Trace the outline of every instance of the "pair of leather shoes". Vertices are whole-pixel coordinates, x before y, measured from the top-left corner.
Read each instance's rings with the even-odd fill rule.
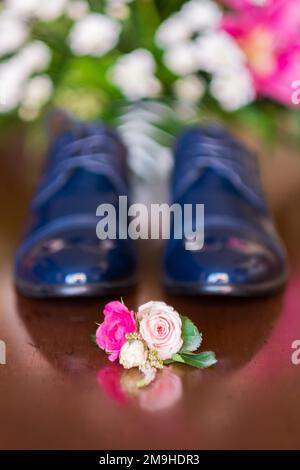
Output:
[[[95,233],[99,219],[96,215],[96,209],[102,203],[114,205],[118,219],[119,196],[130,196],[126,161],[127,151],[117,132],[101,124],[77,122],[68,119],[53,140],[46,163],[41,182],[31,204],[29,221],[25,235],[16,255],[15,264],[15,283],[21,293],[30,297],[48,297],[110,295],[120,295],[136,283],[137,262],[134,242],[128,238],[100,240]],[[284,252],[272,223],[260,183],[256,158],[253,154],[218,124],[187,129],[177,140],[174,150],[174,168],[171,181],[171,200],[182,207],[186,204],[204,204],[204,247],[186,250],[186,238],[176,239],[173,230],[166,244],[163,272],[163,281],[166,288],[174,294],[190,294],[256,295],[272,293],[284,285],[286,277],[286,264]]]

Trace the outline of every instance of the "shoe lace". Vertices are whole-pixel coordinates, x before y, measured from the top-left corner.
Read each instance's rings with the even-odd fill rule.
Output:
[[[82,169],[88,172],[100,175],[105,175],[113,184],[119,192],[125,194],[127,190],[125,158],[120,158],[120,151],[126,154],[125,148],[113,133],[111,135],[105,127],[93,126],[85,129],[84,135],[77,135],[71,143],[62,143],[50,160],[40,187],[33,201],[33,206],[37,207],[42,205],[55,195],[66,183],[77,169]]]
[[[246,199],[251,202],[258,208],[262,210],[266,210],[266,205],[260,183],[258,166],[255,154],[234,140],[233,139],[216,137],[203,134],[186,148],[178,152],[176,156],[176,164],[173,176],[174,198],[176,200],[182,196],[190,186],[200,178],[206,169],[212,169],[231,182],[234,187],[243,194]]]

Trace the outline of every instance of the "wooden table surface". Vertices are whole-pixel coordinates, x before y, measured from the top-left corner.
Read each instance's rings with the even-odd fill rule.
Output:
[[[151,299],[164,300],[195,321],[204,334],[203,348],[215,350],[219,361],[215,367],[204,371],[178,366],[166,370],[152,386],[140,392],[135,391],[133,375],[111,365],[105,356],[91,344],[90,336],[95,330],[95,322],[100,321],[103,305],[108,299],[47,301],[29,300],[17,295],[13,287],[11,266],[13,255],[26,215],[26,209],[37,174],[37,159],[20,136],[0,145],[0,338],[7,344],[7,365],[0,365],[0,449],[138,449],[205,449],[300,448],[300,367],[291,363],[293,341],[300,338],[300,220],[300,156],[281,148],[262,158],[263,180],[280,232],[288,250],[290,262],[290,277],[286,290],[272,297],[252,300],[170,297],[163,292],[159,282],[161,243],[147,242],[140,243],[141,271],[142,279],[138,289],[123,299],[132,309]]]

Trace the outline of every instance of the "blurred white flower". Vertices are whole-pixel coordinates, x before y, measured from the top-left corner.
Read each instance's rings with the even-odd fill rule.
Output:
[[[25,46],[19,53],[16,58],[20,63],[28,72],[28,74],[45,70],[48,66],[51,60],[51,50],[43,41],[35,40]]]
[[[14,57],[0,64],[0,81],[2,101],[0,105],[0,112],[7,112],[13,110],[19,105],[24,93],[25,85],[27,81],[33,73],[39,72],[47,68],[51,59],[51,52],[47,45],[40,41],[33,41],[20,50]]]
[[[39,108],[47,102],[50,98],[53,92],[53,84],[51,80],[48,76],[44,75],[45,76],[36,76],[30,79],[26,85],[23,94],[22,105],[33,108]]]
[[[30,120],[35,119],[38,115],[42,106],[49,100],[53,92],[53,86],[52,82],[48,76],[35,76],[28,81],[25,86],[22,99],[21,106],[19,112],[20,117],[24,120]]]
[[[70,33],[69,39],[70,47],[74,54],[79,55],[89,55],[98,57],[104,55],[116,45],[118,41],[121,28],[119,23],[115,20],[105,15],[95,13],[91,13],[78,20],[78,21],[73,27]]]
[[[208,0],[191,0],[183,5],[183,7],[180,13],[182,20],[185,24],[189,25],[193,32],[199,32],[210,29],[215,29],[219,24],[222,16],[222,12],[218,5],[214,1]]]
[[[190,104],[196,103],[201,99],[205,92],[205,81],[195,75],[191,75],[184,77],[177,80],[174,85],[175,92],[179,100],[183,101],[187,103],[192,103]]]
[[[55,19],[62,15],[68,0],[53,0],[49,1],[43,0],[5,0],[5,5],[8,11],[9,11],[15,15],[23,17],[36,17],[46,21],[50,21]]]
[[[169,48],[190,38],[191,32],[189,24],[184,21],[179,13],[170,16],[167,20],[163,22],[159,28],[156,33],[155,39],[157,44],[162,48]]]
[[[255,91],[251,76],[246,66],[246,60],[243,52],[235,41],[227,34],[221,31],[216,31],[205,34],[196,40],[197,50],[197,62],[200,70],[204,70],[212,74],[212,80],[210,86],[210,91],[224,109],[228,111],[233,111],[252,102],[255,98]]]
[[[123,20],[127,18],[129,16],[130,12],[128,5],[131,1],[132,0],[107,0],[106,3],[106,13],[110,16],[117,19]]]
[[[29,17],[35,15],[40,3],[40,0],[4,0],[4,5],[7,11],[8,11],[14,15],[22,17]],[[49,2],[45,2],[43,3],[47,3]]]
[[[156,43],[162,48],[167,49],[188,40],[188,39],[192,38],[193,34],[216,28],[218,25],[222,16],[221,10],[217,4],[211,0],[191,0],[183,5],[182,9],[178,12],[172,15],[161,24],[156,33]]]
[[[38,117],[39,113],[39,109],[35,108],[28,108],[21,106],[18,110],[18,114],[20,118],[24,121],[32,121]]]
[[[77,20],[81,18],[88,13],[89,9],[89,6],[86,0],[69,0],[69,1],[66,6],[66,14],[69,18],[73,20]]]
[[[3,12],[0,16],[0,55],[4,55],[8,53],[12,53],[22,45],[26,39],[28,35],[28,28],[23,21],[13,16]]]
[[[67,2],[67,0],[52,0],[50,1],[40,0],[36,15],[39,18],[46,21],[50,21],[55,19],[62,15],[64,12]]]
[[[216,73],[228,70],[239,66],[245,62],[245,58],[244,54],[237,44],[227,33],[220,31],[215,31],[203,35],[196,40],[196,52],[197,50],[196,58],[197,64],[199,69],[204,70],[210,73]]]
[[[114,83],[119,86],[124,95],[131,100],[137,100],[148,97],[154,97],[158,95],[161,89],[161,85],[158,79],[154,75],[156,67],[156,64],[153,57],[149,51],[144,49],[136,49],[136,50],[128,54],[121,56],[116,62],[110,72],[111,78]]]
[[[20,65],[19,61],[15,58],[14,58],[0,64],[0,82],[1,92],[0,113],[5,113],[11,111],[17,107],[20,101],[22,96],[24,80],[27,78],[26,74],[24,70]]]
[[[164,61],[166,65],[170,70],[179,75],[188,75],[198,70],[199,69],[197,61],[197,51],[194,42],[184,42],[186,43],[181,43],[167,50],[164,55]]]
[[[234,69],[229,69],[225,70],[220,74],[214,75],[210,85],[211,93],[226,111],[233,111],[252,102],[255,98],[255,90],[252,81],[251,76],[246,67],[241,67]]]

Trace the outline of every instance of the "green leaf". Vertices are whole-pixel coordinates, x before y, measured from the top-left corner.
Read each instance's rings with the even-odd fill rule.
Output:
[[[179,353],[173,355],[171,360],[169,361],[172,362],[177,362],[184,363],[184,361]]]
[[[182,363],[195,367],[202,369],[203,368],[207,368],[215,364],[217,361],[216,357],[214,352],[208,351],[207,352],[203,352],[198,354],[188,353],[178,353],[172,356],[172,360],[167,362],[169,363],[174,362]]]
[[[189,318],[181,316],[182,324],[182,333],[183,345],[180,351],[180,353],[191,352],[196,351],[199,347],[202,341],[202,334],[201,334],[196,326]]]
[[[96,335],[94,334],[92,334],[91,337],[92,342],[95,347],[99,348],[99,347],[96,341]]]

